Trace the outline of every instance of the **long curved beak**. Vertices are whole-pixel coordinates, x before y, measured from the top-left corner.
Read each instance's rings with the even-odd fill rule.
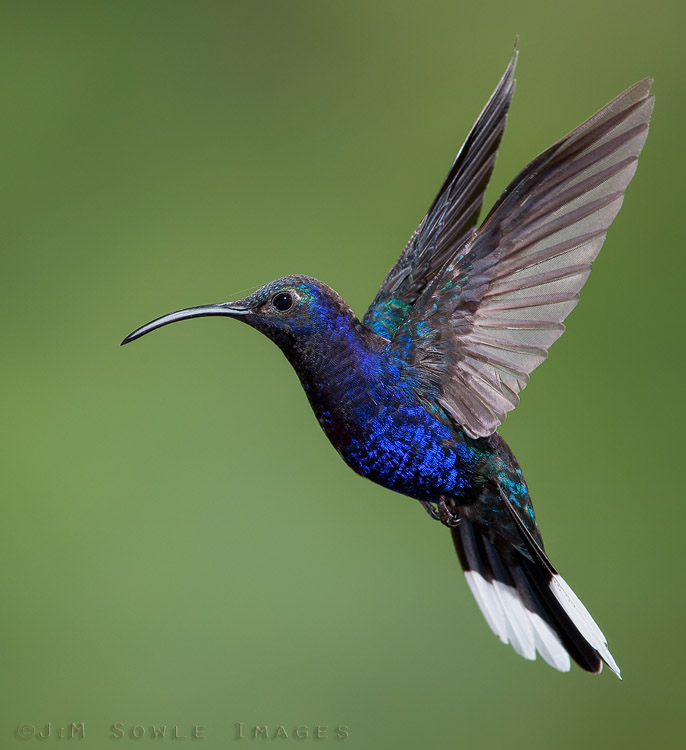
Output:
[[[221,315],[231,317],[238,317],[249,313],[251,308],[240,303],[219,303],[183,309],[163,316],[152,321],[142,326],[131,333],[121,342],[121,346],[127,344],[156,329],[177,321],[191,318],[217,315]]]

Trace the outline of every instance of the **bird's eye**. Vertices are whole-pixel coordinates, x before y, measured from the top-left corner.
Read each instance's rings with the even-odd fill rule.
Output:
[[[283,292],[285,293],[279,293],[274,296],[272,300],[272,304],[275,309],[281,312],[288,310],[292,306],[293,302],[293,296],[289,293]]]

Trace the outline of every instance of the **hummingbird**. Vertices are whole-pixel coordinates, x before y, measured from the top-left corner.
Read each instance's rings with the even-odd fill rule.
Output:
[[[172,322],[206,316],[223,316],[241,321],[263,333],[282,350],[297,374],[320,426],[346,464],[361,476],[415,500],[449,530],[468,585],[492,632],[525,659],[534,660],[538,654],[555,669],[569,672],[572,658],[582,669],[599,674],[604,664],[622,678],[601,629],[547,557],[522,469],[497,429],[519,402],[519,394],[561,334],[620,206],[647,136],[654,101],[650,79],[639,81],[533,160],[513,179],[481,224],[477,223],[514,92],[515,50],[504,73],[458,153],[441,188],[361,320],[341,296],[323,282],[304,275],[289,275],[267,284],[243,299],[187,308],[159,317],[126,336],[123,345]]]

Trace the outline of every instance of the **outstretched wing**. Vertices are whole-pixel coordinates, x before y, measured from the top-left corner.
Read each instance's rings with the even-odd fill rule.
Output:
[[[437,196],[408,243],[404,251],[385,279],[375,299],[365,314],[363,323],[374,332],[390,338],[425,287],[463,243],[476,225],[506,123],[506,117],[514,90],[514,76],[517,54],[516,48],[499,83],[459,152]]]
[[[518,392],[527,384],[529,374],[546,358],[548,348],[565,331],[562,322],[578,302],[578,295],[600,250],[608,228],[622,204],[624,192],[636,169],[637,158],[645,142],[654,99],[649,93],[652,80],[647,79],[634,85],[528,165],[511,183],[474,236],[469,238],[453,262],[448,263],[422,293],[391,341],[396,353],[414,366],[420,381],[417,392],[434,407],[439,403],[473,438],[491,434],[518,402]]]

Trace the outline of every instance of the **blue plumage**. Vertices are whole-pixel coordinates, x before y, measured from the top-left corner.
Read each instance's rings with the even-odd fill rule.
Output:
[[[575,305],[633,173],[647,133],[653,102],[649,80],[636,84],[528,165],[513,181],[480,226],[476,224],[513,93],[515,56],[461,149],[439,193],[361,321],[342,298],[322,282],[300,275],[283,277],[239,301],[186,309],[161,317],[132,333],[123,344],[176,320],[217,314],[234,318],[259,330],[279,346],[297,373],[321,427],[344,461],[357,473],[385,487],[420,501],[429,514],[449,527],[470,588],[493,632],[528,660],[539,654],[555,668],[568,671],[571,657],[589,672],[600,672],[603,662],[620,675],[601,630],[546,557],[527,486],[515,457],[496,429],[519,401],[518,394],[564,329],[562,322]]]

